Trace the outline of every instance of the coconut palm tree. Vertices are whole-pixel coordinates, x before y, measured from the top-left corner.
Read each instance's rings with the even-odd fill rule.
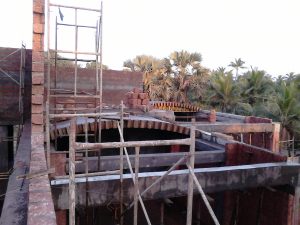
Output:
[[[209,71],[201,66],[202,57],[200,53],[190,53],[186,51],[182,51],[178,52],[176,51],[171,53],[168,59],[165,59],[165,63],[166,69],[172,78],[172,85],[170,86],[170,90],[172,94],[172,100],[179,102],[189,102],[190,100],[189,95],[192,95],[194,97],[200,97],[204,89],[204,84],[208,81]]]
[[[257,103],[263,102],[268,99],[268,98],[274,94],[274,84],[271,77],[264,71],[252,68],[252,70],[247,72],[242,76],[238,78],[238,84],[241,88],[241,96],[243,97],[243,101],[250,104],[252,106],[253,106]]]
[[[299,92],[294,82],[288,84],[283,81],[278,88],[275,96],[272,102],[270,100],[266,106],[266,115],[276,121],[281,123],[281,140],[292,140],[295,135],[300,134],[300,102],[298,98],[297,100],[297,95]]]
[[[223,112],[234,112],[238,102],[239,102],[238,97],[239,96],[238,92],[238,88],[235,84],[232,73],[230,72],[225,73],[219,72],[215,72],[210,82],[211,88],[212,88],[211,93],[209,96],[211,106],[218,107]]]
[[[239,69],[243,69],[247,68],[243,65],[246,63],[242,60],[240,59],[242,58],[238,58],[231,62],[230,63],[228,66],[231,67],[236,70],[236,78],[237,78],[239,74],[237,73],[239,73]]]

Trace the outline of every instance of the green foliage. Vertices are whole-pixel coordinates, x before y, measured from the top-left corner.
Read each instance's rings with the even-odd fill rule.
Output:
[[[89,62],[91,63],[86,63],[85,68],[90,69],[96,69],[96,64],[97,66],[96,62]],[[110,68],[106,65],[102,64],[102,68],[103,70],[107,70]],[[99,70],[101,66],[99,62],[98,65]]]

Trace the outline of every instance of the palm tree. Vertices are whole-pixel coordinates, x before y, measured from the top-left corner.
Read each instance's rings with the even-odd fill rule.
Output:
[[[299,91],[298,91],[294,82],[288,84],[283,81],[280,85],[274,99],[274,101],[270,101],[266,107],[266,111],[272,119],[281,123],[281,140],[291,140],[296,134],[300,135],[300,103],[298,98],[297,100],[297,95]]]
[[[243,69],[247,67],[244,66],[245,62],[242,60],[240,59],[242,58],[237,58],[239,59],[235,59],[233,62],[229,62],[231,63],[227,66],[234,68],[236,71],[236,78],[237,78],[239,74],[238,75],[239,69]]]
[[[239,77],[238,81],[239,85],[241,88],[241,95],[246,103],[248,103],[252,106],[253,106],[257,103],[263,102],[268,99],[274,94],[274,84],[271,77],[267,75],[265,71],[254,69],[252,67],[252,70],[245,73],[243,76]]]
[[[136,56],[133,60],[126,60],[123,64],[123,66],[131,71],[136,71],[143,72],[143,78],[144,90],[145,92],[149,91],[149,90],[152,80],[153,77],[161,67],[161,60],[158,59],[152,56],[142,55],[138,55],[140,56]]]
[[[211,93],[209,97],[211,106],[218,106],[222,112],[234,112],[238,102],[238,87],[235,85],[232,73],[230,72],[225,73],[219,72],[215,72],[211,80],[211,89],[212,87]]]
[[[179,102],[189,102],[190,100],[189,95],[192,95],[194,97],[200,97],[203,92],[204,88],[204,84],[207,82],[209,74],[208,70],[201,66],[202,57],[200,53],[190,53],[183,50],[179,52],[176,51],[170,54],[170,57],[167,59],[165,59],[165,63],[166,69],[170,74],[172,78],[172,84],[170,88],[172,95],[172,100]]]

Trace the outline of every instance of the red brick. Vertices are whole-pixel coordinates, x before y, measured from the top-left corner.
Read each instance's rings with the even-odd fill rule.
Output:
[[[33,86],[35,84],[43,84],[44,82],[44,73],[40,73],[32,72],[32,82]]]
[[[32,50],[35,51],[43,51],[44,49],[44,42],[43,44],[44,38],[43,40],[44,36],[45,35],[34,33],[33,36],[33,43]]]
[[[45,6],[44,5],[44,1],[33,1],[33,12],[35,13],[44,14],[44,10]]]
[[[141,104],[144,105],[148,105],[149,103],[149,99],[143,99]]]
[[[34,95],[38,94],[42,95],[44,92],[44,86],[42,85],[32,85],[32,94]]]
[[[45,22],[45,18],[44,14],[42,14],[34,13],[33,16],[33,23],[35,23],[44,24]]]
[[[41,125],[43,124],[43,114],[32,114],[31,121],[32,119],[32,124]]]
[[[32,105],[31,108],[32,113],[43,113],[43,106],[41,105]]]
[[[32,104],[43,104],[43,95],[32,95]]]
[[[35,62],[32,62],[32,71],[35,72],[43,72],[44,70],[44,63],[37,62],[39,63]]]
[[[137,105],[137,99],[128,99],[128,103],[132,105]]]
[[[132,93],[131,98],[134,99],[138,99],[139,94],[137,93]]]
[[[142,92],[139,88],[133,88],[133,92],[138,94]]]
[[[44,57],[44,52],[42,51],[34,51],[32,54],[32,61],[35,62],[43,62],[45,58]]]
[[[141,99],[137,99],[137,105],[141,105],[142,104],[142,100]]]
[[[44,32],[44,24],[41,24],[37,23],[33,25],[33,31],[34,33],[43,34]]]
[[[139,99],[145,99],[149,96],[148,95],[147,93],[139,93]]]

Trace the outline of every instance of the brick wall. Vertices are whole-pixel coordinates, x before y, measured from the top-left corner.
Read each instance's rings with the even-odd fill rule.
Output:
[[[20,116],[19,113],[19,86],[2,72],[0,70],[0,125],[9,125],[18,124]],[[0,60],[7,56],[4,60],[0,62],[0,68],[6,72],[19,82],[20,66],[20,59],[21,53],[15,48],[0,48]],[[31,50],[26,50],[26,54],[25,75],[24,80],[25,84],[24,103],[24,111],[25,119],[30,117],[30,108],[31,88],[30,90],[31,82]],[[11,54],[10,56],[7,55]]]
[[[120,101],[124,99],[126,93],[136,87],[142,88],[142,73],[138,72],[119,71],[113,70],[103,70],[103,104],[113,105],[120,104]],[[90,69],[78,68],[77,85],[77,92],[83,91],[95,94],[96,86],[95,69]],[[56,88],[61,89],[74,90],[74,68],[66,68],[62,67],[57,69],[57,81]],[[51,86],[53,89],[54,85],[55,71],[53,67],[51,69]],[[88,101],[93,99],[84,99]]]
[[[254,224],[273,225],[288,225],[291,218],[293,197],[287,193],[278,191],[273,191],[263,187],[259,188],[255,188],[237,191],[228,191],[224,192],[224,211],[222,224],[227,225],[234,224],[235,220],[237,224],[250,225]],[[270,152],[258,150],[258,149],[240,144],[226,144],[226,165],[229,166],[260,163],[277,162],[283,162],[287,160],[287,157],[281,156]]]

